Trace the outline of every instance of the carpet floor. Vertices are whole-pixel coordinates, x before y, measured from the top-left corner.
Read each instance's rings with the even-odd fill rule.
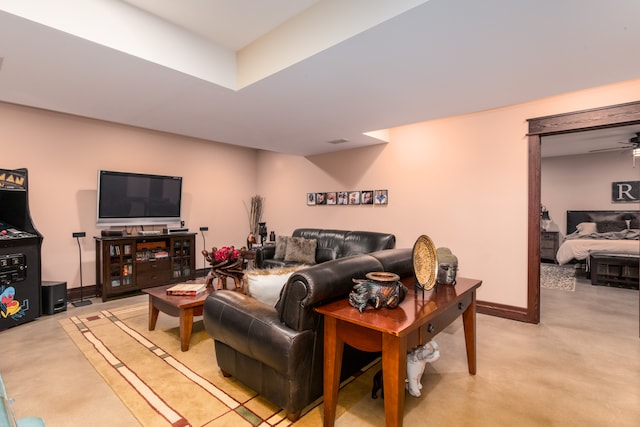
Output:
[[[574,265],[568,265],[562,266],[554,264],[542,263],[540,273],[540,286],[547,289],[557,289],[567,291],[575,291],[576,283],[576,271]]]
[[[195,322],[189,352],[180,352],[179,328],[177,327],[148,331],[148,304],[137,304],[114,309],[101,311],[60,320],[61,325],[87,359],[143,426],[157,427],[172,426],[178,427],[187,426],[286,426],[291,424],[280,409],[232,378],[224,378],[217,366],[211,340],[204,329],[202,321]],[[377,369],[367,369],[362,375],[346,380],[342,386],[350,389],[343,394],[354,398],[342,403],[339,413],[343,412],[350,401],[356,402],[371,392],[372,377]],[[307,408],[296,425],[321,425],[320,399]]]

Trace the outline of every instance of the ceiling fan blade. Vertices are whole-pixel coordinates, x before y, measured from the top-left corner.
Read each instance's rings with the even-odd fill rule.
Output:
[[[589,153],[601,152],[618,151],[622,151],[634,148],[636,146],[634,145],[627,145],[629,146],[621,147],[616,147],[599,149],[589,150]]]

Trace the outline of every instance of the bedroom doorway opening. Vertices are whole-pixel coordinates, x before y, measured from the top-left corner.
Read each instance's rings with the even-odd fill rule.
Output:
[[[629,103],[544,117],[529,119],[528,146],[529,155],[528,164],[529,175],[528,184],[528,285],[526,321],[532,323],[540,323],[540,234],[541,230],[540,221],[541,191],[541,143],[543,137],[566,134],[631,125],[640,124],[640,101]]]

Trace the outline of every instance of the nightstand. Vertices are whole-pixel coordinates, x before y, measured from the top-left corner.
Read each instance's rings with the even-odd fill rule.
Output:
[[[547,261],[556,262],[556,254],[558,250],[559,246],[559,232],[555,231],[541,231],[540,250],[540,258]]]

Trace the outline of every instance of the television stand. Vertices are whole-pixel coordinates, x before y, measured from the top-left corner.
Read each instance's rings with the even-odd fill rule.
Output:
[[[118,297],[139,294],[142,289],[161,285],[195,280],[196,273],[195,264],[195,233],[181,233],[183,234],[113,237],[94,237],[96,246],[96,286],[101,289],[103,302]]]

